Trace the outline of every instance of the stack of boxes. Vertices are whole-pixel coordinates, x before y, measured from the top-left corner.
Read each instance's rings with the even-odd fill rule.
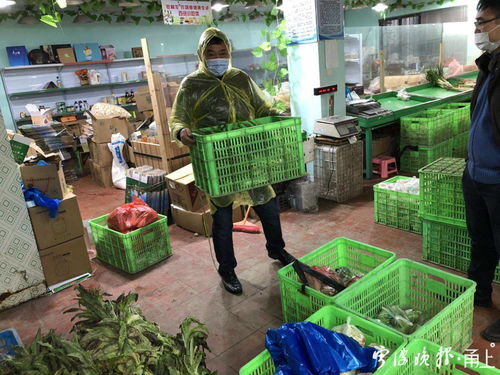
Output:
[[[450,103],[413,115],[401,118],[401,138],[400,147],[402,152],[400,170],[405,172],[417,174],[419,169],[442,157],[455,157],[462,158],[466,157],[468,136],[470,124],[470,103]]]
[[[23,164],[20,168],[21,175],[26,188],[35,187],[48,197],[61,200],[56,218],[50,218],[48,208],[36,206],[34,202],[28,202],[28,210],[39,252],[46,281],[49,286],[68,280],[86,273],[92,273],[84,237],[84,230],[76,196],[70,193],[67,189],[60,159],[56,155],[48,157],[44,161],[48,165]]]
[[[94,118],[92,124],[94,134],[92,138],[89,142],[89,148],[91,156],[91,163],[90,167],[93,179],[100,185],[104,187],[109,187],[113,186],[112,177],[112,167],[113,157],[107,143],[110,143],[112,134],[119,133],[128,139],[130,133],[133,131],[132,126],[126,118],[114,117],[116,118]],[[127,159],[126,154],[126,148],[124,148],[125,159]]]
[[[423,258],[428,261],[460,271],[466,272],[470,262],[471,242],[466,225],[465,206],[462,189],[462,177],[465,167],[465,160],[456,158],[442,158],[420,170],[420,214],[423,219]],[[495,281],[500,283],[500,267],[497,267]]]
[[[167,181],[167,185],[171,202],[171,208],[174,221],[178,226],[201,235],[210,236],[212,232],[212,219],[206,195],[196,187],[191,163],[182,168],[166,176]],[[238,207],[233,210],[233,222],[239,221],[243,219],[242,207]]]

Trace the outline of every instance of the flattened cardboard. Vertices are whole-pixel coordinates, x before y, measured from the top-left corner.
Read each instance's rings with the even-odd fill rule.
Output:
[[[70,193],[60,204],[58,213],[55,219],[50,218],[48,208],[36,206],[28,209],[33,229],[39,250],[43,250],[79,237],[84,235],[83,224],[76,196]]]
[[[172,204],[185,210],[194,212],[200,210],[207,205],[206,195],[195,186],[194,174],[193,173],[192,164],[189,164],[184,167],[177,170],[166,176],[169,193]]]
[[[84,238],[83,236],[77,238],[44,250],[40,251],[40,257],[47,285],[51,285],[56,284],[86,273],[91,273],[92,269],[90,263]]]

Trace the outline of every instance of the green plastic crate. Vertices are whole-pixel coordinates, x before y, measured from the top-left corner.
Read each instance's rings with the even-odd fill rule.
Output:
[[[328,266],[332,268],[347,266],[365,274],[362,280],[369,277],[374,273],[392,263],[395,259],[395,253],[345,238],[337,238],[301,258],[300,261],[310,266]],[[278,270],[283,316],[284,322],[293,322],[302,321],[324,306],[333,304],[339,296],[350,291],[358,282],[334,296],[328,296],[307,286],[303,294],[302,289],[302,284],[291,264]]]
[[[442,354],[445,348],[439,346],[426,340],[418,339],[412,341],[407,345],[399,348],[391,357],[386,364],[375,373],[378,375],[463,375],[467,374],[488,375],[496,375],[500,374],[500,370],[494,368],[478,361],[473,361],[474,354],[469,352],[469,360],[463,355],[455,351],[450,351],[448,355]],[[428,354],[427,362],[422,359]]]
[[[350,292],[339,297],[335,300],[335,304],[374,322],[382,307],[396,305],[406,308],[412,308],[424,312],[430,319],[411,335],[402,335],[407,338],[422,338],[441,345],[450,347],[457,351],[463,352],[472,342],[473,307],[473,299],[476,286],[475,282],[417,262],[406,259],[400,259],[365,280],[361,280]],[[397,332],[397,330],[378,322],[382,325]]]
[[[431,147],[450,139],[452,135],[450,131],[451,125],[454,120],[453,114],[449,111],[439,111],[427,110],[429,111],[420,112],[410,116],[403,117],[400,119],[401,127],[401,144],[425,147]]]
[[[402,335],[394,332],[383,327],[356,316],[335,306],[330,305],[324,307],[311,316],[306,320],[328,329],[332,329],[338,326],[346,323],[348,318],[351,317],[351,323],[362,331],[366,340],[366,346],[375,343],[384,346],[393,353],[405,344],[405,340]],[[271,356],[267,350],[265,350],[239,370],[239,375],[275,375],[275,367]],[[392,355],[387,359],[387,363],[394,362]],[[374,373],[378,374],[382,367]]]
[[[466,273],[470,264],[471,254],[471,240],[466,228],[461,227],[428,220],[424,220],[423,225],[423,259],[430,262]],[[497,266],[494,281],[500,284],[500,266]]]
[[[400,171],[406,172],[418,175],[419,169],[427,165],[440,158],[447,157],[451,157],[453,144],[452,140],[448,140],[432,147],[419,147],[418,151],[413,151],[406,149],[401,156],[400,163]],[[406,145],[401,145],[401,149],[402,151]]]
[[[375,222],[384,225],[420,234],[422,233],[422,220],[419,216],[419,195],[412,194],[394,191],[382,188],[380,183],[373,187],[374,191],[374,208]],[[411,180],[411,178],[402,176],[396,176],[383,182],[386,183],[394,183],[400,180]]]
[[[215,127],[198,129],[194,132],[195,146],[191,147],[191,155],[195,180],[198,187],[212,197],[217,197],[248,190],[301,177],[306,175],[303,150],[301,123],[300,118],[288,117],[266,117],[255,120]]]
[[[458,135],[453,138],[452,153],[452,157],[455,158],[464,158],[464,160],[467,156],[469,133],[468,131]]]
[[[167,220],[166,216],[161,215],[159,220],[145,227],[126,234],[120,233],[107,227],[107,220],[108,214],[89,221],[92,234],[93,241],[96,247],[97,255],[98,259],[126,272],[132,274],[136,273],[163,260],[172,255],[172,250],[170,244]]]
[[[469,131],[471,122],[471,103],[446,103],[435,108],[441,110],[447,110],[453,113],[454,119],[452,128],[455,136],[456,135]]]
[[[424,219],[437,221],[463,227],[466,227],[465,214],[465,206],[462,188],[462,177],[466,164],[464,159],[456,158],[442,158],[420,169],[420,214]]]

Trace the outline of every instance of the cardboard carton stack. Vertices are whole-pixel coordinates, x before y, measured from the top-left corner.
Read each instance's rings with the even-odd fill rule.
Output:
[[[171,208],[174,221],[178,226],[196,233],[208,236],[212,235],[212,219],[206,195],[196,187],[191,163],[182,168],[166,176],[171,203]],[[233,210],[233,222],[239,221],[243,219],[242,207],[239,207]]]
[[[49,165],[24,164],[20,166],[21,176],[26,187],[35,187],[48,197],[61,200],[57,216],[50,219],[48,208],[36,206],[34,202],[27,202],[33,230],[37,244],[47,285],[53,285],[68,280],[86,273],[92,273],[84,237],[84,230],[76,196],[68,192],[60,159],[56,154],[43,159]]]
[[[112,176],[112,167],[113,157],[107,143],[110,143],[112,134],[120,133],[127,139],[132,131],[132,127],[128,119],[119,117],[109,118],[98,118],[94,117],[92,120],[92,125],[94,134],[91,140],[89,140],[89,148],[91,156],[91,171],[93,179],[100,185],[104,187],[113,187]]]

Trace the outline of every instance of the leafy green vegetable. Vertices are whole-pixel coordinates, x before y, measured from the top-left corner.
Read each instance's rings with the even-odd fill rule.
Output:
[[[449,82],[445,79],[444,74],[444,69],[442,65],[440,65],[435,68],[428,69],[426,72],[426,78],[429,83],[434,87],[440,87],[444,89],[451,90],[455,90],[455,87]]]
[[[106,300],[98,290],[88,290],[81,286],[77,286],[79,308],[68,309],[65,313],[76,313],[72,320],[77,320],[72,329],[73,339],[67,340],[51,331],[43,337],[40,332],[30,346],[17,348],[15,358],[0,363],[0,373],[7,375],[15,374],[38,375],[216,375],[206,368],[206,357],[208,332],[205,326],[193,318],[186,318],[180,327],[180,332],[174,337],[160,330],[157,324],[147,321],[138,307],[134,306],[139,297],[135,292],[120,296],[115,300]]]

